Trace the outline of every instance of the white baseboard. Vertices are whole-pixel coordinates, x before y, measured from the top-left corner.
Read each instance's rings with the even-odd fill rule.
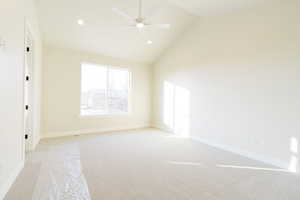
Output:
[[[3,185],[0,189],[0,200],[4,199],[5,196],[11,187],[22,170],[24,166],[24,162],[22,162],[18,164],[8,177],[4,184]]]
[[[43,135],[42,134],[42,139],[49,138],[53,138],[69,136],[80,135],[97,133],[101,133],[117,131],[122,131],[138,129],[146,128],[150,128],[150,125],[148,124],[141,124],[143,125],[129,126],[120,127],[108,128],[101,128],[89,129],[85,129],[69,131],[53,132],[49,132]]]
[[[191,137],[191,139],[202,143],[219,149],[246,157],[253,160],[259,161],[264,163],[284,169],[289,169],[289,163],[276,159],[262,155],[255,153],[243,150],[227,145],[215,143],[212,142],[198,137]]]

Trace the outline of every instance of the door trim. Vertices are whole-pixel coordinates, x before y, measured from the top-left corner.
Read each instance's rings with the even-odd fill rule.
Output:
[[[35,89],[34,91],[35,86],[34,77],[33,77],[35,66],[34,57],[35,59],[35,39],[30,23],[25,18],[25,22],[24,39],[24,57],[23,78],[23,124],[24,122],[23,129],[22,139],[23,143],[23,153],[25,159],[25,153],[34,149],[33,141],[34,131],[34,118],[35,112],[34,114],[35,106],[35,101],[34,97]],[[27,41],[29,37],[31,41],[31,48],[30,50],[32,54],[32,58],[30,69],[30,74],[29,81],[31,81],[31,87],[29,88],[30,92],[30,101],[31,105],[29,106],[31,118],[31,125],[30,125],[32,129],[29,133],[26,133],[26,126],[25,122],[26,118],[25,119],[26,108],[25,110],[26,104],[25,97],[25,93],[26,81],[27,83],[26,76],[28,75],[26,72],[26,66],[27,46]],[[26,141],[25,137],[25,133],[26,134],[28,135],[28,139]],[[29,146],[26,148],[27,144]]]

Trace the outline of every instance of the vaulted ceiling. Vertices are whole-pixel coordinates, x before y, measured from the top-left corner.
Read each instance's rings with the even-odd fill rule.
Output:
[[[189,27],[190,23],[198,16],[202,16],[215,14],[219,12],[225,12],[237,8],[253,5],[262,0],[143,0],[143,12],[147,16],[151,16],[149,20],[152,23],[167,23],[171,24],[171,28],[166,30],[153,27],[148,27],[141,30],[131,27],[126,26],[130,24],[127,19],[123,18],[112,11],[115,7],[125,11],[133,17],[136,17],[138,12],[138,0],[37,0],[41,28],[44,41],[47,44],[75,49],[130,60],[144,62],[154,62],[172,42],[176,42],[176,38]],[[83,19],[85,23],[83,27],[77,24],[78,19]],[[149,40],[154,41],[151,45],[146,43]],[[268,2],[274,0],[264,0]]]
[[[175,5],[182,8],[191,13],[198,16],[206,16],[219,15],[230,12],[240,9],[255,7],[257,6],[270,5],[271,3],[283,1],[281,0],[168,0],[171,2]]]

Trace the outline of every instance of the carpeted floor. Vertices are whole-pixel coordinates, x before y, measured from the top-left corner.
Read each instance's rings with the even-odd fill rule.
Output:
[[[233,154],[216,149],[188,139],[179,138],[154,129],[141,130],[120,132],[43,140],[38,146],[36,152],[27,155],[27,161],[24,169],[7,195],[5,200],[62,200],[69,199],[80,200],[99,199],[110,200],[300,200],[300,177],[283,170]]]

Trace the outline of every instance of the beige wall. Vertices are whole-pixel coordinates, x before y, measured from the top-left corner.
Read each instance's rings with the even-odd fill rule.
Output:
[[[6,46],[4,49],[0,49],[0,102],[1,100],[0,109],[0,193],[0,198],[1,200],[19,172],[22,168],[24,161],[24,148],[23,144],[24,140],[23,119],[23,112],[24,110],[23,99],[24,62],[24,33],[25,27],[24,22],[26,17],[27,22],[31,25],[33,34],[36,36],[37,40],[36,42],[38,47],[40,43],[37,19],[35,13],[35,7],[33,1],[26,1],[26,6],[23,0],[2,0],[0,8],[0,35],[6,42]],[[41,48],[37,50],[37,57],[35,62],[37,70],[41,70],[39,64],[40,60]],[[38,112],[38,103],[39,92],[37,89],[36,94],[35,107]],[[35,127],[35,135],[39,134],[38,125]],[[34,123],[39,124],[37,115]]]
[[[103,56],[90,54],[73,50],[47,46],[44,50],[44,67],[43,78],[44,84],[43,89],[44,93],[43,106],[43,137],[51,137],[63,135],[72,135],[80,133],[85,133],[136,128],[150,126],[150,102],[151,70],[149,66],[144,64],[135,63]],[[132,74],[132,83],[131,100],[132,112],[128,115],[120,115],[106,116],[82,117],[79,115],[80,109],[80,68],[82,62],[100,64],[104,64],[123,67],[130,67]]]
[[[200,18],[184,36],[173,45],[155,65],[154,74],[155,79],[154,96],[154,106],[155,110],[153,120],[154,125],[158,127],[167,128],[164,124],[164,80],[190,91],[190,110],[189,119],[191,136],[204,142],[260,160],[288,168],[300,157],[290,150],[291,140],[300,140],[300,125],[299,121],[300,105],[300,26],[299,1],[286,1],[279,5],[272,5],[266,8],[244,10],[230,15]]]

